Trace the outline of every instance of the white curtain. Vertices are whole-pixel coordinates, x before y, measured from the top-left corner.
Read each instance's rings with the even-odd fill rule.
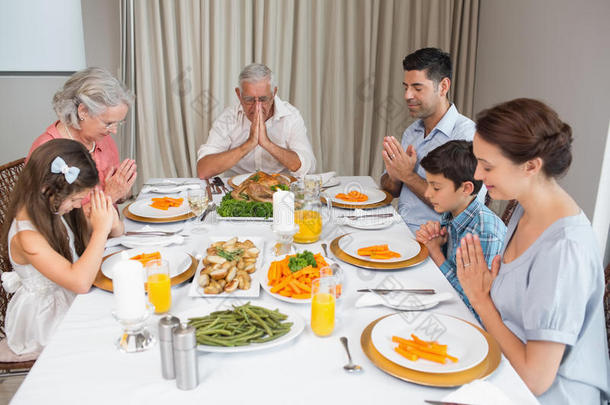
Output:
[[[124,0],[123,10],[133,1],[133,81],[136,97],[134,142],[140,182],[150,177],[195,175],[197,149],[206,139],[212,123],[225,107],[237,103],[234,90],[239,72],[247,63],[258,62],[268,65],[276,74],[279,96],[296,106],[303,115],[318,162],[318,171],[335,170],[341,175],[371,175],[377,179],[384,168],[380,152],[384,135],[392,135],[400,138],[410,121],[403,97],[403,80],[402,58],[420,47],[435,46],[450,52],[454,61],[454,78],[450,95],[461,112],[470,115],[472,111],[479,0],[155,0]]]

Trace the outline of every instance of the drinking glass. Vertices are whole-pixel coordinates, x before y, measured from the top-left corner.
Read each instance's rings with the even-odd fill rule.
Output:
[[[206,191],[202,188],[198,188],[194,189],[189,189],[187,192],[187,200],[190,208],[192,212],[195,216],[191,221],[191,228],[193,228],[193,231],[198,231],[197,226],[201,216],[207,208],[209,202]]]
[[[155,313],[159,314],[168,312],[171,306],[171,282],[169,270],[169,263],[164,260],[151,260],[146,264],[145,268],[147,276],[147,286],[148,298],[151,304],[155,309]]]
[[[322,337],[331,335],[334,329],[335,323],[335,313],[336,293],[337,289],[335,276],[317,278],[312,281],[311,324],[312,331],[318,336]]]

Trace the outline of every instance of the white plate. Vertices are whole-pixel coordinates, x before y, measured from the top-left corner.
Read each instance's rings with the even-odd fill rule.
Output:
[[[426,313],[415,317],[396,314],[385,318],[378,322],[372,330],[371,339],[374,346],[382,356],[391,361],[404,367],[418,371],[432,373],[451,373],[469,369],[480,363],[487,355],[489,348],[486,339],[476,328],[462,320],[438,313]],[[440,344],[447,344],[447,353],[459,359],[455,364],[449,360],[444,364],[437,363],[423,359],[411,361],[398,354],[394,349],[398,344],[391,341],[393,335],[411,340],[411,332],[424,340],[435,340]]]
[[[331,199],[334,203],[354,205],[365,205],[372,204],[384,201],[386,198],[386,194],[381,190],[373,188],[366,188],[362,187],[355,183],[351,183],[343,186],[338,186],[326,189],[325,193],[329,195]],[[356,190],[368,196],[368,200],[361,202],[354,202],[346,201],[335,197],[340,193],[348,194],[351,190]]]
[[[339,240],[339,248],[349,255],[355,258],[372,262],[385,263],[397,262],[407,260],[419,254],[421,248],[418,242],[406,234],[406,232],[381,232],[355,232],[344,237]],[[373,259],[368,256],[358,255],[357,250],[360,248],[383,244],[387,244],[389,249],[402,255],[398,258],[384,259]]]
[[[260,293],[260,281],[263,270],[265,247],[265,240],[259,237],[240,236],[237,240],[242,242],[248,239],[252,241],[259,250],[260,252],[257,258],[255,272],[250,274],[251,280],[251,287],[247,290],[238,289],[230,293],[223,292],[219,294],[206,294],[197,282],[202,268],[200,265],[190,286],[188,295],[192,297],[221,298],[233,297],[236,298],[259,297]],[[225,241],[230,239],[230,237],[210,237],[208,243],[201,245],[203,248],[200,254],[205,257],[207,248],[213,243],[219,241]]]
[[[250,173],[249,173],[237,175],[231,178],[231,180],[235,186],[238,186],[249,177],[255,173],[254,172]],[[283,173],[279,174],[283,177],[289,182],[291,181],[288,175]]]
[[[141,217],[158,219],[171,218],[187,214],[191,211],[186,198],[185,197],[180,207],[171,207],[167,210],[163,210],[151,207],[152,202],[152,198],[145,198],[132,203],[129,207],[129,211],[133,214]]]
[[[170,279],[184,272],[191,266],[192,262],[191,256],[178,248],[161,248],[157,247],[142,247],[133,249],[125,250],[125,255],[129,258],[144,253],[151,253],[159,251],[161,255],[161,259],[168,261],[170,269]],[[120,252],[111,256],[103,262],[101,268],[102,272],[107,278],[112,279],[113,275],[114,265],[118,262],[123,260],[122,252]]]
[[[272,261],[278,261],[283,260],[286,256],[280,256],[278,257],[274,257],[266,261],[263,268],[264,274],[260,278],[260,282],[264,290],[272,296],[277,299],[283,301],[291,303],[302,304],[311,304],[311,298],[307,299],[298,299],[290,297],[286,297],[276,293],[271,292],[271,287],[268,283],[268,271]],[[325,260],[328,264],[330,266],[336,262],[324,257]]]
[[[305,321],[300,315],[292,311],[284,309],[280,309],[280,312],[289,316],[284,322],[292,322],[293,324],[290,331],[286,335],[282,336],[275,340],[264,343],[253,343],[247,346],[227,347],[203,345],[197,345],[197,349],[204,352],[225,353],[239,353],[263,350],[282,345],[294,339],[304,331]],[[187,312],[187,313],[179,315],[180,320],[186,322],[191,317],[199,317],[207,315],[200,310],[192,309]],[[231,309],[231,307],[226,307],[224,308],[216,308],[213,310]],[[263,304],[262,306],[271,309],[276,309],[274,308]]]

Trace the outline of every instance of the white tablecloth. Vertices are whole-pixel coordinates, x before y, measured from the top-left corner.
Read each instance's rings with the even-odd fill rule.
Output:
[[[113,294],[94,288],[88,293],[77,297],[50,343],[42,353],[13,399],[12,404],[171,404],[204,404],[209,403],[238,404],[305,404],[310,403],[333,404],[368,404],[381,403],[422,404],[424,399],[440,399],[455,390],[426,387],[402,381],[392,377],[375,367],[364,354],[360,346],[360,337],[363,329],[372,321],[393,311],[384,307],[354,308],[358,288],[378,286],[387,276],[406,284],[412,280],[442,292],[453,292],[455,298],[421,314],[425,317],[431,311],[453,315],[477,323],[433,262],[428,259],[422,264],[408,269],[389,272],[368,271],[341,262],[347,278],[337,326],[331,337],[317,338],[308,326],[300,336],[287,344],[264,351],[238,354],[220,354],[198,353],[200,385],[193,391],[182,391],[176,388],[175,381],[162,379],[158,344],[147,352],[128,354],[120,353],[113,344],[122,330],[111,315]],[[273,238],[269,223],[227,223],[221,221],[206,234],[190,236],[184,244],[186,252],[205,252],[208,236],[263,236],[271,242]],[[538,403],[504,357],[499,367],[488,379],[518,404],[534,404]],[[189,283],[172,289],[172,313],[179,316],[196,308],[203,315],[228,302],[226,298],[193,298],[188,296]],[[261,296],[250,301],[270,308],[291,309],[309,320],[309,306],[278,301],[261,289]],[[348,336],[354,361],[362,365],[365,371],[358,375],[347,374],[341,366],[348,361],[339,340],[340,336]],[[321,241],[330,242],[335,236],[355,230],[347,227],[325,226]],[[340,180],[358,181],[365,186],[375,186],[371,177],[349,177]],[[403,222],[390,226],[389,230],[411,234]],[[153,316],[148,324],[155,333],[159,316]],[[320,244],[297,246],[321,252]],[[143,225],[126,220],[126,228],[132,229]]]

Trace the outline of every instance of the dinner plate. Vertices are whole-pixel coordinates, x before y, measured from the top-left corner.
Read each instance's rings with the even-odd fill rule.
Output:
[[[202,352],[225,353],[240,353],[264,350],[282,345],[287,343],[299,336],[304,331],[305,321],[298,313],[283,308],[279,311],[289,317],[284,322],[292,322],[293,324],[290,331],[285,335],[278,338],[278,339],[263,343],[252,343],[246,346],[229,347],[202,345],[197,345],[197,349]],[[191,309],[186,312],[176,315],[184,322],[188,321],[188,318],[206,316],[200,309]],[[228,305],[223,307],[214,309],[214,311],[233,308]],[[274,309],[272,306],[268,309]]]
[[[203,288],[199,286],[198,281],[199,276],[203,268],[198,269],[191,283],[188,295],[192,297],[221,298],[226,298],[230,297],[239,298],[258,297],[260,294],[260,283],[261,275],[264,271],[264,267],[262,265],[264,262],[265,244],[265,240],[259,237],[241,236],[238,239],[241,243],[249,238],[260,251],[256,263],[256,270],[252,273],[250,273],[251,281],[250,288],[246,290],[238,289],[230,293],[223,292],[218,294],[206,294],[203,290]],[[207,248],[214,242],[230,240],[230,237],[209,237],[209,243],[205,244],[205,249],[201,250],[201,255],[205,258]]]
[[[322,188],[328,188],[336,186],[340,184],[340,181],[338,177],[332,177],[324,183],[322,184]]]
[[[264,273],[260,278],[263,289],[272,296],[277,299],[286,302],[290,303],[303,304],[311,304],[311,298],[305,299],[298,299],[281,295],[277,293],[271,292],[272,287],[268,284],[269,280],[268,276],[268,272],[271,262],[283,260],[286,256],[282,256],[278,257],[274,257],[266,261],[263,267]],[[329,266],[336,263],[332,260],[325,257],[324,258]]]
[[[128,258],[145,253],[153,253],[158,251],[161,255],[161,259],[167,261],[169,265],[170,278],[177,276],[188,270],[191,264],[191,260],[190,255],[178,248],[162,248],[158,247],[142,247],[126,250],[117,254],[113,255],[103,262],[101,268],[102,274],[112,281],[113,277],[114,266],[120,261],[124,260],[124,257]],[[143,278],[146,278],[145,273]]]
[[[183,200],[181,205],[177,207],[171,207],[166,210],[162,210],[157,208],[151,207],[152,202],[152,198],[145,198],[137,201],[129,205],[129,211],[133,214],[137,216],[156,219],[164,219],[181,216],[187,214],[191,211],[186,198]]]
[[[349,184],[345,186],[337,186],[328,188],[325,193],[330,196],[332,203],[347,204],[354,206],[363,206],[383,202],[386,198],[386,193],[382,190],[371,188],[365,188],[355,184]],[[368,196],[367,201],[359,202],[347,201],[336,197],[337,194],[342,193],[346,194],[353,190],[356,190]]]
[[[339,242],[344,238],[348,237],[352,234],[350,233],[338,237],[332,240],[329,247],[335,257],[342,261],[352,265],[367,269],[384,271],[387,270],[396,270],[411,267],[422,263],[429,256],[428,249],[423,244],[419,243],[420,247],[420,253],[410,259],[398,262],[378,262],[380,263],[360,259],[352,256],[343,251],[339,246]]]
[[[380,354],[372,343],[371,338],[372,330],[378,322],[387,317],[392,315],[386,315],[370,323],[362,332],[360,341],[363,352],[376,367],[388,374],[401,380],[426,386],[439,387],[457,387],[468,383],[477,379],[484,379],[493,373],[499,365],[502,358],[501,351],[498,342],[489,334],[477,326],[470,324],[484,336],[489,346],[489,352],[485,359],[477,365],[469,369],[463,371],[451,373],[430,373],[422,372],[403,367],[390,361]]]
[[[415,240],[411,238],[404,232],[354,232],[343,238],[339,242],[339,248],[352,257],[362,260],[377,263],[394,263],[408,260],[418,255],[420,251],[420,244]],[[368,256],[359,255],[356,251],[360,248],[376,245],[381,245],[386,243],[390,250],[400,254],[400,257],[387,259],[373,259]]]
[[[243,174],[242,174],[231,177],[228,181],[228,183],[231,187],[236,188],[243,183],[246,179],[254,174],[254,172]],[[290,175],[282,173],[278,174],[287,180],[287,181],[291,182],[296,181],[296,178]]]
[[[488,354],[489,346],[484,336],[470,324],[460,319],[437,313],[427,313],[416,317],[400,314],[395,314],[383,319],[374,326],[371,335],[371,341],[378,352],[388,360],[403,367],[422,372],[431,373],[453,373],[470,369],[483,361]],[[397,353],[394,349],[398,344],[391,341],[393,335],[407,339],[411,339],[411,333],[424,340],[433,340],[441,344],[447,345],[447,353],[459,359],[455,363],[449,360],[444,365],[421,358],[414,361],[409,360]]]

